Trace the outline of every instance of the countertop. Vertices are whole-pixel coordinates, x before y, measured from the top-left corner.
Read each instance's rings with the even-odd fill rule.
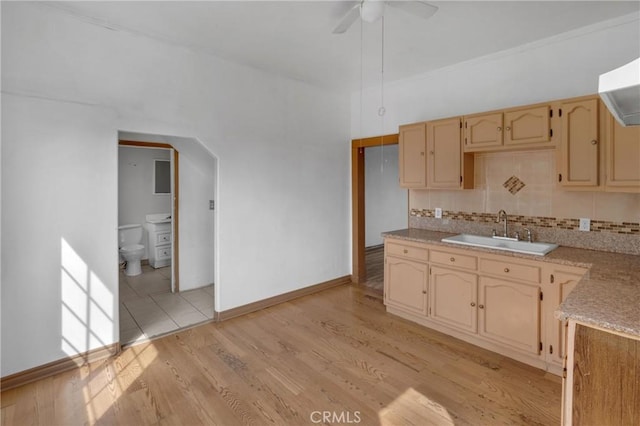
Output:
[[[545,256],[538,256],[481,248],[473,248],[473,250],[564,265],[584,267],[590,269],[586,275],[558,308],[555,312],[556,317],[563,320],[570,319],[586,324],[627,334],[636,338],[640,338],[640,256],[581,249],[561,246]],[[466,248],[459,245],[441,242],[442,238],[457,235],[450,233],[411,228],[382,233],[382,237],[460,248]]]

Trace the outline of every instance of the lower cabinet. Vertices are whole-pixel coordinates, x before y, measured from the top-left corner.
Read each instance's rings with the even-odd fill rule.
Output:
[[[479,283],[478,311],[479,315],[479,334],[487,339],[491,340],[508,347],[536,355],[541,352],[540,341],[540,286],[517,283],[489,277],[481,277]]]
[[[460,330],[475,333],[477,329],[477,275],[434,266],[430,268],[429,303],[429,315],[432,320]]]
[[[582,268],[564,266],[554,269],[550,276],[550,289],[547,293],[549,294],[550,302],[554,305],[560,305],[574,288],[587,271]],[[567,354],[566,349],[566,337],[567,325],[566,321],[554,320],[548,321],[546,356],[547,361],[561,367]]]
[[[440,245],[402,241],[397,239],[385,240],[384,303],[389,312],[479,346],[560,375],[566,353],[564,346],[566,326],[554,317],[554,312],[585,273],[587,269],[465,249],[461,249]]]
[[[427,291],[428,267],[426,264],[391,256],[385,256],[384,281],[384,299],[386,305],[395,307],[404,311],[411,313],[425,315],[427,314]]]

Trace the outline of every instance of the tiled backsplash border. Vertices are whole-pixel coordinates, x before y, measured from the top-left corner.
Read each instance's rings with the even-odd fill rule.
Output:
[[[579,219],[573,219],[548,217],[509,215],[509,224],[524,227],[533,226],[545,228],[553,228],[569,230],[579,230]],[[591,220],[591,232],[597,232],[621,234],[635,235],[640,237],[640,223],[624,222],[620,223],[616,222],[596,220]],[[447,219],[460,220],[488,224],[496,224],[496,214],[470,212],[472,213],[442,210],[442,218]],[[410,216],[414,217],[435,218],[435,214],[434,210],[426,209],[411,209]]]

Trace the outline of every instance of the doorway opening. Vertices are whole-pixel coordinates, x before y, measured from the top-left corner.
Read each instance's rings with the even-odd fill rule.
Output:
[[[352,254],[352,282],[361,286],[376,296],[382,296],[383,278],[383,249],[380,242],[372,243],[367,241],[366,208],[365,196],[366,190],[366,171],[365,151],[369,148],[381,147],[398,144],[398,134],[391,134],[382,136],[352,140]]]
[[[118,144],[119,190],[118,222],[142,223],[144,227],[143,242],[146,254],[139,275],[128,275],[120,268],[119,277],[120,344],[124,346],[170,334],[184,328],[214,320],[215,222],[214,204],[217,178],[217,159],[196,139],[124,132],[120,132]]]

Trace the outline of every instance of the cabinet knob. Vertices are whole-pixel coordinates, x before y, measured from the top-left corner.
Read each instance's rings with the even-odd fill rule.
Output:
[[[420,155],[423,156],[426,154],[423,152],[421,152]]]
[[[455,258],[453,257],[451,257],[450,260],[451,262],[455,262]]]
[[[506,131],[510,131],[512,129],[510,127],[506,127],[505,129]]]
[[[499,132],[502,131],[502,127],[497,127],[497,131]]]
[[[407,254],[408,252],[407,248],[406,250],[405,248],[403,251],[404,254]]]
[[[597,140],[591,140],[590,144],[591,143],[593,145],[597,145]]]
[[[484,309],[484,305],[482,304],[481,304],[477,306],[481,309]]]
[[[470,305],[471,307],[475,307],[477,305],[473,302],[471,302]]]
[[[509,268],[504,268],[504,272],[507,273],[510,271]]]
[[[436,153],[434,151],[430,151],[430,154],[433,155]]]
[[[423,290],[422,293],[425,294],[428,292],[425,290]]]

